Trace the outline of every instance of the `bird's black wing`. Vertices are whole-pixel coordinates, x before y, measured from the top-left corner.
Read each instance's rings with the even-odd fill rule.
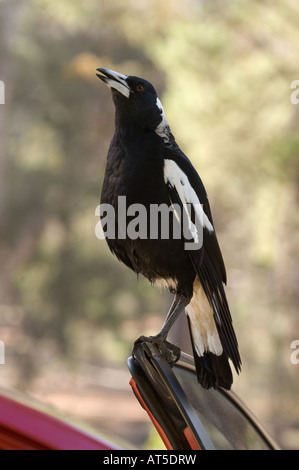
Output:
[[[128,255],[128,253],[125,246],[120,245],[122,244],[117,244],[117,242],[106,239],[108,246],[110,250],[117,258],[117,259],[131,269],[131,270],[136,271],[133,265],[132,261]]]
[[[226,283],[226,271],[219,245],[217,239],[213,223],[210,207],[204,186],[199,176],[188,158],[178,148],[167,151],[165,156],[166,168],[168,160],[171,170],[179,172],[179,178],[176,179],[170,170],[164,176],[170,200],[172,204],[179,204],[182,208],[181,213],[183,213],[183,205],[189,197],[192,206],[196,195],[197,199],[202,206],[203,211],[208,220],[202,230],[202,242],[197,249],[190,249],[185,245],[195,271],[214,313],[214,318],[223,349],[227,356],[231,358],[236,370],[239,371],[241,363],[236,336],[232,324],[232,320],[224,289],[223,283]],[[197,213],[192,210],[192,221],[196,222]],[[200,219],[199,226],[205,222],[205,219]]]

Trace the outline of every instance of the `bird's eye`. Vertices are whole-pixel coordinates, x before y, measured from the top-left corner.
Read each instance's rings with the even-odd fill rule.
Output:
[[[136,91],[139,93],[143,93],[145,90],[145,88],[143,84],[139,83],[136,87]]]

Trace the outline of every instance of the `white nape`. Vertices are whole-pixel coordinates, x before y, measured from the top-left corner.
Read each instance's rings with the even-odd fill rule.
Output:
[[[156,133],[162,138],[163,138],[164,142],[167,143],[169,142],[169,137],[170,131],[168,123],[165,114],[162,104],[159,98],[157,96],[156,104],[159,109],[161,113],[162,120],[161,121],[155,130]]]

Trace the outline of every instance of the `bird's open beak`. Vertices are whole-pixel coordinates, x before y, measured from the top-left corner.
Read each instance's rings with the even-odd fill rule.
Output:
[[[127,76],[111,70],[103,68],[97,68],[97,69],[100,73],[95,74],[108,86],[108,87],[116,90],[120,93],[127,98],[129,98],[130,94],[130,89],[127,83]]]

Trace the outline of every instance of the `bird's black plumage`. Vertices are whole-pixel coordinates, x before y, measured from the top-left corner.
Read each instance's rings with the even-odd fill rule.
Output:
[[[190,161],[177,144],[167,122],[163,108],[152,85],[141,78],[123,75],[106,69],[98,69],[98,75],[111,89],[115,106],[115,131],[108,153],[106,171],[102,191],[101,204],[110,204],[115,209],[116,237],[106,236],[108,246],[118,259],[135,272],[143,275],[152,282],[166,286],[175,296],[174,302],[167,316],[161,332],[152,339],[161,345],[165,342],[168,331],[180,313],[186,308],[198,380],[206,388],[220,386],[229,389],[233,381],[228,359],[232,361],[236,371],[240,371],[241,363],[238,346],[224,289],[226,274],[224,263],[215,232],[209,203],[203,183]],[[134,210],[124,223],[118,205],[119,196],[126,197],[126,207],[135,207],[139,203],[146,211],[145,223],[147,236],[132,237],[126,231],[134,216]],[[151,209],[154,205],[161,207],[175,207],[169,222],[169,236],[164,238],[162,225],[165,220],[161,220],[156,237],[150,237]],[[188,223],[183,231],[183,214]],[[181,237],[174,236],[178,227]],[[190,240],[199,242],[196,246],[190,244]]]

